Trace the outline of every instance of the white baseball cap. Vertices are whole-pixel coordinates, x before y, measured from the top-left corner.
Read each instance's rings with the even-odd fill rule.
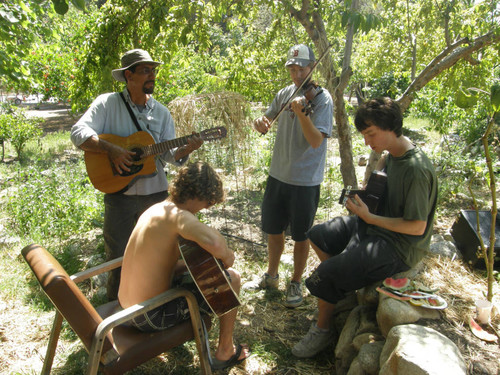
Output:
[[[311,63],[316,61],[315,56],[311,48],[303,44],[299,44],[294,46],[289,49],[285,66],[294,65],[298,65],[302,67],[306,67]]]

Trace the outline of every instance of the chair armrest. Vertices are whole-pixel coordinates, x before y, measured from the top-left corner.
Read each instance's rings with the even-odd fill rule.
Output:
[[[77,273],[69,277],[76,283],[78,283],[96,275],[98,275],[108,271],[112,270],[121,266],[123,260],[123,256],[118,258],[114,259],[83,271]]]
[[[190,313],[193,318],[195,312],[199,310],[198,303],[193,293],[186,289],[181,287],[177,287],[169,290],[141,303],[131,306],[108,317],[99,324],[93,337],[89,352],[89,368],[97,368],[100,357],[97,353],[101,353],[105,337],[113,328],[168,302],[180,297],[184,297],[187,299]]]
[[[160,294],[150,299],[138,304],[131,306],[108,317],[101,322],[96,331],[96,336],[99,336],[99,332],[103,330],[103,336],[113,328],[147,312],[152,310],[168,302],[180,297],[184,297],[187,299],[193,299],[197,306],[198,304],[192,292],[182,287],[176,287]]]

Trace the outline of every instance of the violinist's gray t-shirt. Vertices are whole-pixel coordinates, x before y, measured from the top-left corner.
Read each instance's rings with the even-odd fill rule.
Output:
[[[291,109],[287,108],[281,114],[277,122],[277,131],[269,175],[287,184],[302,186],[317,186],[323,181],[327,146],[327,139],[324,138],[322,144],[316,149],[312,148],[303,135],[302,128],[297,117]],[[324,88],[322,93],[318,94],[312,101],[313,112],[310,116],[314,126],[328,138],[331,137],[333,118],[333,103],[330,93]],[[293,84],[280,90],[269,107],[264,115],[270,119],[273,119],[297,87]]]

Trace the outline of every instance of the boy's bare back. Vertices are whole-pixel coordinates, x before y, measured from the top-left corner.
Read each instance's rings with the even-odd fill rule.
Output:
[[[125,251],[127,255],[122,266],[122,279],[119,292],[119,302],[125,308],[153,297],[169,289],[170,287],[175,266],[180,255],[177,243],[178,231],[178,225],[190,215],[196,220],[193,214],[185,210],[180,209],[173,203],[167,200],[151,207],[141,216],[135,228]]]
[[[118,296],[120,303],[123,308],[142,302],[159,294],[169,289],[180,255],[177,240],[179,235],[189,240],[196,242],[215,257],[222,260],[226,267],[231,267],[234,261],[234,253],[229,250],[223,236],[216,230],[199,221],[195,213],[209,206],[206,202],[191,199],[181,204],[176,204],[168,199],[149,208],[140,218],[128,242],[122,266],[120,287]]]

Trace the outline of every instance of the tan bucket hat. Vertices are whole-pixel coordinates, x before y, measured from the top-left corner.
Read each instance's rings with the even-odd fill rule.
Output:
[[[153,60],[148,52],[144,50],[140,49],[135,49],[128,51],[122,56],[121,60],[121,64],[122,68],[112,70],[112,75],[117,81],[125,82],[124,71],[138,64],[143,63],[151,64],[157,66],[162,64],[162,62],[158,62]]]

